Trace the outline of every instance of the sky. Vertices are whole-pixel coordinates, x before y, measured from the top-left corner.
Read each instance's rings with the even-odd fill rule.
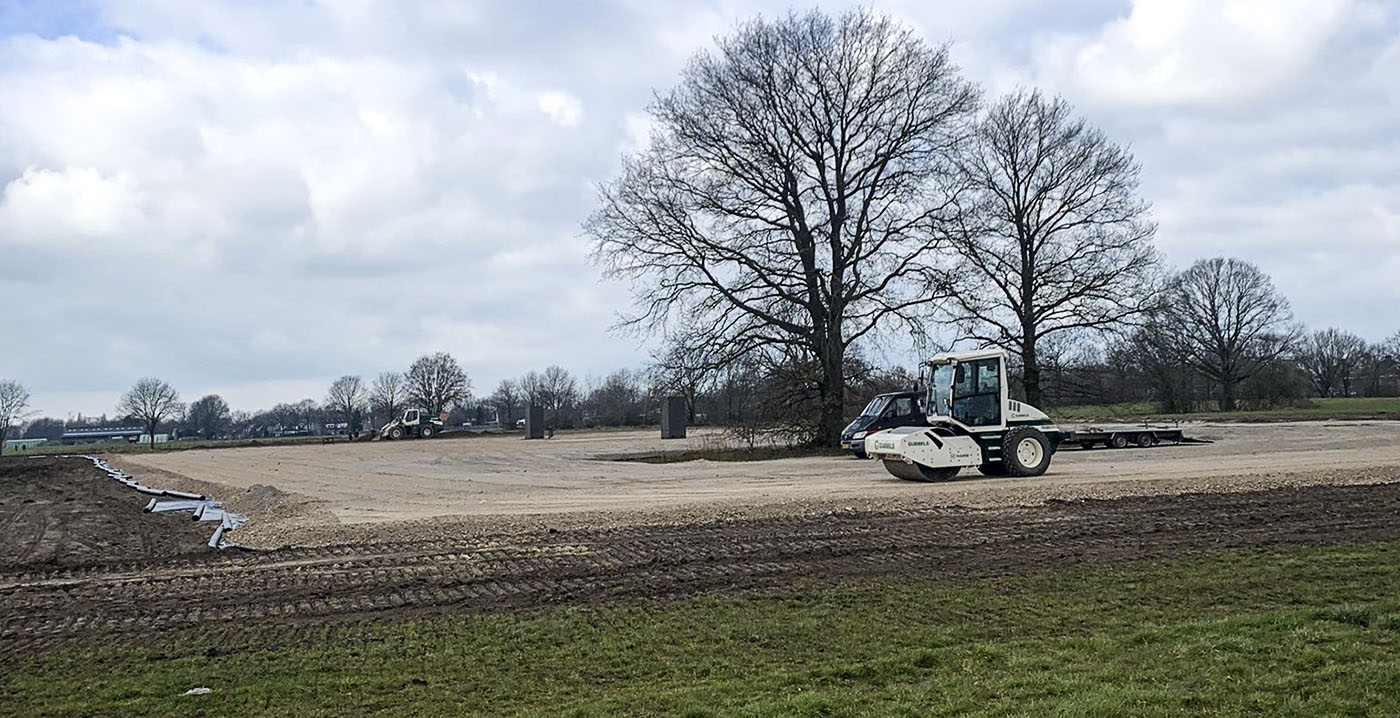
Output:
[[[674,86],[687,59],[750,17],[806,10],[813,4],[690,0],[503,1],[295,0],[0,0],[0,294],[6,307],[0,338],[0,375],[28,386],[35,411],[56,417],[113,413],[120,394],[142,375],[164,378],[188,400],[220,392],[236,410],[320,397],[335,376],[403,369],[421,354],[444,349],[460,359],[478,394],[489,394],[499,380],[557,362],[582,377],[645,364],[647,343],[608,331],[629,301],[628,287],[602,281],[579,225],[624,156],[645,144],[652,93]],[[1024,85],[1063,95],[1088,120],[1131,149],[1142,166],[1142,191],[1159,223],[1157,245],[1173,267],[1218,254],[1245,258],[1267,271],[1308,327],[1340,326],[1377,341],[1400,330],[1400,2],[1390,0],[1202,0],[939,2],[867,3],[905,22],[932,43],[950,43],[952,58],[991,97]]]

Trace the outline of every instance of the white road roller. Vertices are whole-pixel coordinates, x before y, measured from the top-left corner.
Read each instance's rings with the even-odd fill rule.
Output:
[[[990,349],[981,351],[936,354],[927,364],[928,386],[925,407],[930,426],[899,427],[872,434],[865,438],[865,455],[883,462],[886,469],[897,478],[918,481],[943,481],[953,479],[962,468],[976,467],[987,476],[1037,476],[1045,472],[1064,434],[1045,413],[1029,405],[1009,398],[1005,350]]]

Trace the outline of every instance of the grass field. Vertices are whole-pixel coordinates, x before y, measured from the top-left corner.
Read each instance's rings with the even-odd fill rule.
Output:
[[[1052,409],[1049,413],[1056,419],[1068,421],[1142,420],[1270,421],[1346,419],[1400,419],[1400,397],[1376,397],[1312,399],[1304,406],[1230,412],[1206,411],[1178,414],[1159,413],[1155,404],[1148,402],[1096,405],[1069,406]]]
[[[1396,715],[1400,707],[1400,544],[1370,544],[1323,549],[1223,554],[1212,558],[1109,569],[1075,569],[952,585],[897,583],[799,590],[796,597],[650,603],[618,608],[568,608],[533,614],[437,619],[365,629],[288,633],[274,628],[232,632],[221,640],[155,635],[124,646],[69,651],[0,669],[0,715],[211,715],[854,716],[1023,715],[1027,716]],[[199,685],[214,689],[208,696],[179,695]]]

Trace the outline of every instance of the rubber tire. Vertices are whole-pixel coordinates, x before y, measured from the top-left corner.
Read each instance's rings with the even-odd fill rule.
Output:
[[[979,472],[984,476],[993,477],[1003,477],[1008,475],[1006,467],[1003,462],[988,462],[978,467]]]
[[[903,480],[922,482],[941,482],[953,480],[960,471],[960,467],[932,468],[915,463],[911,464],[900,460],[881,460],[889,473]]]
[[[431,439],[435,432],[435,428],[431,425],[427,425],[422,427],[419,434],[421,438],[426,439]]]
[[[1027,477],[1038,476],[1045,473],[1051,461],[1051,448],[1048,440],[1042,432],[1032,427],[1023,427],[1008,431],[1003,440],[1002,449],[1002,463],[1006,470],[1008,475],[1018,477]],[[1026,466],[1021,463],[1016,448],[1021,442],[1029,437],[1040,444],[1042,459],[1037,466]]]
[[[1154,438],[1152,433],[1140,433],[1135,438],[1135,444],[1140,448],[1149,448],[1154,445]]]
[[[388,438],[392,440],[398,440],[403,438],[404,434],[402,427],[395,427],[390,430],[388,434]]]
[[[869,457],[863,449],[852,449],[851,451],[855,458],[863,460]]]
[[[1082,450],[1091,450],[1095,448],[1095,442],[1089,441],[1082,441],[1079,445]]]
[[[1117,449],[1126,448],[1129,443],[1127,437],[1121,434],[1114,434],[1107,444],[1112,448]]]

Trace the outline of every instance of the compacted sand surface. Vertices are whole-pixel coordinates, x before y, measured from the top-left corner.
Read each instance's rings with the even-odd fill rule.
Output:
[[[122,456],[129,471],[169,488],[193,487],[211,494],[252,518],[239,539],[261,545],[306,544],[347,539],[366,530],[393,531],[401,524],[414,534],[449,521],[500,526],[515,523],[534,525],[684,522],[840,508],[888,509],[943,505],[986,507],[1034,504],[1054,499],[1099,498],[1204,491],[1241,491],[1296,485],[1400,481],[1400,421],[1189,425],[1186,433],[1216,443],[1119,450],[1070,448],[1056,454],[1049,473],[1033,479],[984,478],[973,469],[949,483],[921,484],[894,480],[875,462],[843,457],[814,457],[755,462],[696,461],[666,464],[615,461],[617,455],[699,448],[717,443],[716,434],[697,430],[689,440],[660,441],[655,430],[562,434],[551,440],[524,441],[516,435],[352,444],[245,448]]]

